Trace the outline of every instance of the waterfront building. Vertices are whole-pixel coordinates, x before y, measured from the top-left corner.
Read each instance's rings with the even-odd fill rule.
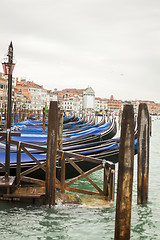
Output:
[[[68,88],[66,89],[64,89],[60,91],[57,91],[58,95],[58,104],[61,109],[73,109],[75,111],[82,111],[83,96],[83,92],[85,89]],[[73,104],[70,103],[73,101]]]
[[[122,110],[122,100],[118,100],[114,99],[113,95],[111,95],[110,99],[108,101],[108,110],[111,112],[117,112],[117,113]]]
[[[108,110],[108,103],[109,99],[103,98],[102,100],[101,98],[100,105],[100,111],[104,111],[107,112]]]
[[[107,112],[108,110],[108,103],[109,99],[105,98],[97,98],[96,96],[95,101],[95,111],[102,112],[103,111]]]
[[[69,111],[79,111],[81,112],[83,108],[83,92],[87,89],[81,89],[71,88],[67,88],[69,89],[64,89],[60,91],[57,91],[58,95],[58,104],[60,108]]]
[[[84,91],[83,92],[83,110],[85,110],[90,111],[95,110],[95,94],[94,90],[90,87],[89,87]]]
[[[137,114],[138,112],[138,108],[140,103],[145,103],[147,104],[149,113],[153,115],[157,115],[158,113],[158,103],[153,102],[155,101],[143,100],[134,100],[130,101],[131,103],[132,105],[133,103],[134,109],[134,110]]]
[[[17,108],[21,108],[33,110],[40,110],[47,105],[48,109],[51,101],[58,101],[59,108],[69,111],[82,112],[82,110],[89,111],[95,111],[99,112],[101,111],[118,112],[123,109],[124,104],[133,104],[134,109],[135,113],[138,113],[138,108],[140,103],[142,102],[146,103],[148,107],[149,113],[155,115],[160,114],[160,103],[155,103],[154,101],[144,100],[134,100],[126,101],[118,100],[114,99],[113,95],[111,95],[110,99],[105,98],[95,97],[95,93],[93,89],[89,87],[85,89],[67,88],[58,92],[56,88],[53,90],[48,90],[44,89],[42,85],[38,85],[32,81],[27,81],[23,78],[19,81],[13,77],[12,80],[12,96],[13,106],[15,102]],[[7,101],[8,77],[2,73],[0,73],[0,109],[6,105]]]
[[[26,81],[26,79],[21,79],[19,82],[17,78],[16,85],[16,89],[21,93],[30,101],[29,108],[31,110],[42,110],[43,106],[44,108],[46,103],[47,90],[42,87],[44,86],[36,84],[32,81]]]
[[[158,104],[153,101],[147,101],[149,100],[145,101],[140,101],[138,102],[143,102],[147,104],[149,113],[153,115],[157,115],[158,113]]]
[[[22,94],[20,90],[15,87],[14,92],[15,96],[13,104],[15,106],[16,104],[16,108],[19,109],[30,109],[31,100],[27,97]]]
[[[5,105],[6,103],[7,105],[7,101],[8,85],[8,76],[3,74],[4,73],[0,73],[0,108],[4,107]],[[14,92],[15,82],[16,82],[14,77],[12,77],[12,101],[14,101]]]
[[[49,109],[50,104],[50,101],[57,101],[58,99],[57,95],[58,96],[57,90],[55,87],[54,91],[50,90],[47,90],[46,95],[46,104]]]
[[[85,111],[95,110],[95,94],[94,90],[90,87],[89,87],[85,89],[80,89],[72,88],[64,89],[60,91],[57,91],[58,95],[58,103],[60,108],[65,110],[72,111],[78,111],[87,110]]]
[[[101,104],[100,106],[101,100],[101,98],[95,97],[95,111],[100,112],[100,108]]]
[[[62,105],[62,109],[68,111],[73,111],[78,112],[80,109],[80,105],[81,105],[79,96],[68,96],[70,97],[63,98]]]

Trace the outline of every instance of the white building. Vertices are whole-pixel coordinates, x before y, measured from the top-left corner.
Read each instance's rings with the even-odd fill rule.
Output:
[[[68,111],[73,111],[78,112],[80,109],[81,100],[80,99],[78,96],[71,96],[73,97],[68,97],[63,99],[62,102],[62,109]]]
[[[101,99],[100,104],[100,111],[107,111],[108,109],[108,99],[104,98],[105,99]]]
[[[88,89],[78,89],[74,88],[68,89],[63,89],[62,91],[58,91],[58,101],[60,108],[72,111],[81,112],[82,112],[82,110],[90,111],[94,111],[95,109],[95,94],[94,90],[90,87],[86,88]],[[99,110],[99,107],[98,108]]]
[[[29,91],[31,94],[31,99],[30,110],[41,110],[44,106],[45,108],[46,100],[47,90],[46,90],[42,88],[31,87],[30,86]]]
[[[48,108],[49,108],[51,100],[52,101],[58,101],[57,93],[57,89],[54,89],[54,91],[48,90],[47,89],[46,98],[46,103]]]
[[[101,99],[99,98],[95,98],[95,111],[99,111],[98,112],[100,111],[100,107]]]
[[[17,78],[16,85],[16,89],[19,94],[21,93],[28,101],[27,102],[28,106],[25,106],[25,104],[24,104],[24,108],[28,107],[31,110],[42,110],[43,107],[45,107],[46,101],[47,90],[43,88],[43,86],[36,84],[32,81],[26,81],[26,79],[21,79],[19,82]]]
[[[83,91],[83,110],[91,111],[95,109],[95,94],[94,90],[90,87],[87,88],[87,89]]]

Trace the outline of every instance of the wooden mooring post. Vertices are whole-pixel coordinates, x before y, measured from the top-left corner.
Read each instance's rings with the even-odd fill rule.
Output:
[[[119,112],[118,119],[118,128],[120,131],[121,123],[122,113],[121,109]]]
[[[148,200],[148,187],[149,169],[149,148],[150,128],[150,119],[148,109],[146,104],[145,103],[141,103],[139,106],[138,115],[138,149],[137,168],[137,204],[146,204]]]
[[[4,114],[4,119],[7,123],[7,105],[5,103]],[[6,123],[6,125],[7,125],[7,124]]]
[[[134,115],[133,106],[131,105],[125,105],[124,108],[122,117],[121,132],[120,144],[119,155],[118,178],[117,192],[116,209],[115,232],[115,240],[126,240],[130,239],[130,234],[131,212],[132,192],[133,178],[133,174],[134,152]]]
[[[20,106],[19,113],[19,120],[21,123],[22,119],[22,110]]]
[[[55,205],[55,198],[56,178],[56,159],[57,147],[57,143],[58,123],[58,108],[57,101],[51,101],[50,104],[49,114],[48,123],[48,131],[47,150],[46,169],[46,203],[50,205],[48,206],[51,207],[51,205]]]
[[[58,114],[58,129],[57,142],[57,146],[59,150],[62,150],[63,148],[63,111],[59,109]],[[62,165],[61,156],[58,160],[57,173],[58,180],[59,179],[61,179],[61,174],[62,170],[61,165]]]
[[[38,117],[37,118],[39,121],[41,117],[41,110],[38,110],[37,113]]]
[[[61,110],[59,110],[58,117],[58,140],[57,138],[58,145],[58,149],[61,150],[62,150],[63,146],[63,111]]]
[[[43,128],[42,132],[45,132],[45,128],[46,116],[46,111],[44,107],[43,109]]]
[[[114,201],[114,191],[115,175],[115,165],[108,166],[107,161],[104,161],[104,178],[103,187],[104,195],[108,201]]]
[[[96,111],[95,114],[95,124],[98,124],[98,111]]]

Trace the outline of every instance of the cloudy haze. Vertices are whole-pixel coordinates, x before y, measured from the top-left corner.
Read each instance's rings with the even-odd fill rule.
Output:
[[[13,42],[16,65],[13,76],[21,78],[22,77],[42,85],[47,89],[80,88],[84,88],[91,86],[95,91],[97,97],[104,97],[109,98],[112,93],[116,99],[136,99],[153,100],[160,103],[160,50],[159,46],[160,42],[160,0],[61,0],[1,0],[0,27],[0,59],[6,54],[10,40]],[[2,66],[0,66],[0,72],[2,72]]]

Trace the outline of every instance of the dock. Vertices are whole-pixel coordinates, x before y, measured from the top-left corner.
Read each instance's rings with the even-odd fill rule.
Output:
[[[39,202],[43,204],[48,204],[50,207],[56,204],[56,192],[60,192],[64,197],[66,192],[80,193],[87,195],[98,196],[108,201],[113,201],[114,197],[115,165],[108,161],[85,156],[63,151],[60,142],[62,138],[59,133],[62,133],[62,114],[58,114],[58,109],[57,102],[51,102],[50,104],[48,124],[48,134],[47,147],[48,148],[29,143],[10,140],[10,143],[15,145],[17,148],[17,162],[14,169],[14,176],[6,176],[6,169],[5,165],[1,164],[1,172],[4,172],[4,176],[1,177],[0,182],[0,195],[1,199],[7,199],[13,201],[17,199],[21,201],[32,202],[32,203]],[[94,182],[89,176],[91,173],[103,169],[104,177],[103,190],[98,186]],[[95,189],[95,191],[90,191],[69,186],[84,177]],[[21,163],[21,158],[22,150],[34,161],[30,168],[24,169]],[[47,154],[46,162],[39,162],[30,150],[38,150]],[[71,166],[79,174],[66,181],[66,164]],[[42,170],[45,176],[43,180],[35,177],[31,177],[38,169]],[[80,165],[77,165],[77,162],[87,162],[90,166],[85,172]],[[29,186],[22,187],[25,182]],[[32,185],[39,185],[36,187],[32,187]],[[2,135],[3,139],[5,137],[3,133]],[[6,167],[9,169],[10,165]],[[77,201],[81,202],[80,199]]]

